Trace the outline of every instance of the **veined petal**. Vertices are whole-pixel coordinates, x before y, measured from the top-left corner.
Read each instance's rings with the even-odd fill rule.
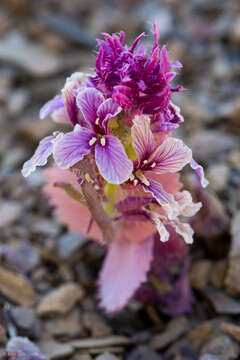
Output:
[[[103,145],[99,142],[96,143],[95,150],[95,158],[97,166],[101,174],[107,182],[114,184],[120,184],[128,180],[132,172],[133,168],[132,161],[129,160],[121,143],[119,139],[113,136],[108,135],[104,137],[105,144]]]
[[[108,121],[116,116],[121,112],[122,108],[115,102],[110,98],[102,102],[97,111],[97,117],[99,117],[100,121],[104,128],[107,124]]]
[[[133,125],[131,131],[134,150],[136,151],[138,158],[139,163],[144,160],[147,160],[152,153],[154,149],[154,140],[152,132],[150,128],[150,119],[147,115],[142,115],[138,116],[137,114],[133,120]]]
[[[40,119],[43,119],[57,110],[58,110],[64,107],[63,99],[61,94],[59,94],[54,97],[54,98],[49,101],[44,105],[43,106],[40,111]]]
[[[87,89],[80,92],[77,96],[76,102],[78,107],[81,111],[85,119],[89,124],[94,125],[95,122],[97,118],[97,110],[104,100],[103,96],[99,91],[94,88],[87,88]]]
[[[66,134],[55,142],[53,152],[54,159],[59,167],[62,169],[68,169],[79,161],[83,159],[84,156],[90,152],[91,148],[89,142],[94,135],[95,134],[85,128],[79,127],[81,126],[77,124],[74,129],[75,130]]]
[[[191,149],[186,146],[181,140],[170,137],[167,137],[163,142],[154,152],[148,161],[155,163],[155,167],[152,168],[152,171],[162,174],[163,173],[172,173],[180,171],[186,164],[190,162],[192,158],[192,154]]]
[[[129,196],[115,204],[116,209],[122,213],[132,211],[137,210],[151,203],[151,198],[139,196]]]
[[[41,140],[35,152],[31,158],[27,161],[24,164],[22,170],[22,175],[25,177],[29,176],[31,173],[35,171],[37,166],[42,166],[46,165],[48,157],[52,154],[53,150],[53,142],[55,138],[55,136],[47,136]]]
[[[200,180],[200,182],[203,188],[205,188],[209,183],[207,179],[205,178],[204,173],[203,167],[200,165],[192,158],[191,162],[190,163],[191,168],[195,171],[198,176]]]
[[[175,220],[168,223],[175,229],[176,233],[177,233],[182,236],[182,237],[187,244],[192,244],[193,242],[193,236],[194,232],[192,228],[189,224],[185,223],[181,223],[179,220]]]
[[[99,293],[101,301],[100,305],[109,312],[113,312],[121,309],[133,295],[141,283],[147,280],[146,274],[149,271],[152,259],[153,239],[150,237],[139,243],[123,239],[113,242],[109,245],[108,252],[104,262],[103,268],[101,272],[99,281],[100,289]]]
[[[148,178],[147,180],[149,184],[150,185],[142,184],[142,185],[144,189],[146,192],[150,192],[157,201],[163,208],[166,212],[170,220],[171,219],[175,219],[179,214],[179,207],[177,202],[175,201],[174,196],[166,192],[163,188],[161,184],[155,181]]]

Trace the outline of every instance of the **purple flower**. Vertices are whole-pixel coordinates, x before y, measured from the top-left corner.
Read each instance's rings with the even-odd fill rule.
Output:
[[[90,79],[96,88],[103,92],[106,97],[111,97],[125,110],[134,108],[145,114],[154,114],[171,111],[170,100],[173,92],[181,90],[183,87],[172,88],[170,82],[177,74],[170,69],[173,67],[182,67],[178,61],[171,65],[165,45],[160,51],[158,42],[159,36],[156,24],[154,24],[155,43],[149,56],[147,56],[144,45],[138,46],[139,42],[145,34],[140,34],[131,47],[124,45],[125,34],[121,31],[119,35],[113,34],[112,36],[103,32],[104,40],[97,40],[99,46],[99,50],[96,61],[95,70],[96,75],[91,76]],[[180,122],[182,119],[175,116],[174,122]]]
[[[160,174],[175,173],[181,170],[185,165],[191,161],[192,157],[192,152],[182,141],[171,137],[165,137],[160,145],[156,146],[154,140],[153,134],[150,128],[150,117],[143,115],[134,117],[131,131],[134,151],[136,151],[137,159],[134,164],[134,171],[130,179],[135,186],[141,186],[146,192],[150,192],[160,205],[167,211],[169,218],[173,218],[177,216],[179,211],[177,202],[175,201],[174,196],[166,192],[160,182],[153,180],[151,174]]]
[[[118,184],[125,182],[131,175],[133,167],[132,163],[128,158],[120,141],[117,137],[108,134],[107,124],[109,120],[115,117],[122,109],[111,99],[104,100],[103,96],[100,92],[93,88],[89,88],[79,93],[76,99],[77,105],[82,115],[82,124],[84,127],[77,124],[72,132],[67,133],[56,141],[54,147],[53,152],[54,158],[58,166],[63,169],[68,169],[84,158],[84,156],[90,153],[94,153],[96,164],[101,174],[109,183]]]

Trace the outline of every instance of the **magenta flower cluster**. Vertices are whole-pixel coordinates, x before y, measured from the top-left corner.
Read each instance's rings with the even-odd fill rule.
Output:
[[[207,186],[202,167],[192,159],[192,151],[182,141],[171,136],[170,131],[176,128],[183,120],[178,107],[172,103],[172,93],[182,90],[182,86],[174,87],[170,84],[177,73],[173,70],[181,67],[180,62],[171,63],[165,45],[160,50],[158,29],[154,23],[155,42],[149,55],[140,43],[145,34],[140,35],[129,48],[124,42],[124,33],[110,35],[103,33],[104,40],[97,40],[99,50],[97,55],[94,74],[73,73],[67,80],[61,93],[44,105],[40,112],[40,118],[45,120],[50,114],[55,122],[65,122],[72,126],[72,130],[65,134],[57,131],[42,140],[31,159],[25,162],[22,170],[23,176],[28,176],[39,166],[45,165],[49,156],[53,155],[56,166],[46,172],[47,187],[46,191],[57,211],[61,221],[68,225],[69,229],[80,232],[107,246],[108,252],[99,279],[101,305],[109,311],[114,311],[124,306],[142,282],[146,281],[146,275],[150,268],[154,255],[154,242],[157,236],[162,243],[168,241],[173,231],[179,242],[192,243],[193,231],[189,224],[181,219],[194,215],[201,208],[201,203],[194,204],[189,191],[180,191],[179,172],[188,163],[197,173],[203,186]]]

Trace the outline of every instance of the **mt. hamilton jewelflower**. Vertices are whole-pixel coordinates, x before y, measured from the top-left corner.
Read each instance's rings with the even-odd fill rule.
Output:
[[[140,285],[147,282],[149,273],[150,287],[151,293],[152,287],[151,276],[162,277],[172,288],[168,294],[154,297],[163,312],[170,314],[175,312],[179,314],[190,310],[191,300],[191,292],[188,279],[188,263],[186,246],[193,242],[193,230],[187,220],[198,212],[202,204],[193,202],[191,194],[182,188],[179,173],[187,163],[195,170],[204,188],[207,184],[202,167],[193,159],[191,149],[170,134],[183,120],[178,107],[172,103],[172,92],[181,91],[182,87],[173,88],[170,83],[176,74],[171,68],[181,66],[179,62],[171,63],[165,46],[159,48],[159,35],[154,23],[155,42],[149,56],[143,45],[138,44],[145,34],[141,34],[130,47],[124,44],[124,33],[110,35],[103,34],[105,40],[98,40],[99,50],[96,60],[95,73],[91,75],[77,72],[68,77],[61,92],[43,106],[40,112],[40,119],[46,119],[50,115],[55,122],[65,122],[73,128],[67,133],[57,131],[41,140],[33,156],[23,164],[22,174],[27,177],[39,166],[45,165],[51,154],[56,164],[44,172],[46,183],[44,190],[59,219],[70,231],[80,233],[106,247],[106,257],[98,280],[100,305],[109,312],[120,310],[136,292]],[[170,265],[167,261],[161,268],[162,259],[169,259],[173,255],[180,268],[178,280],[171,276]],[[178,262],[178,254],[183,248],[185,256]]]

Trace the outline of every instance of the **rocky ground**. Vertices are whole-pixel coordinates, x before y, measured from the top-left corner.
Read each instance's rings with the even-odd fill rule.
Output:
[[[228,360],[240,358],[240,153],[239,143],[240,125],[240,3],[236,0],[163,0],[154,1],[120,0],[116,1],[90,0],[1,0],[0,5],[0,267],[0,358],[4,358],[4,351],[7,338],[16,333],[21,336],[28,336],[50,360],[65,358],[76,360],[146,360],[175,359]],[[201,191],[195,186],[192,176],[187,171],[182,178],[185,184],[204,205],[199,215],[195,217],[193,224],[196,232],[195,244],[191,249],[190,279],[195,299],[192,313],[186,316],[168,317],[151,306],[147,307],[134,300],[119,314],[107,315],[97,307],[96,292],[96,278],[105,250],[75,234],[68,234],[53,216],[47,200],[42,194],[43,177],[41,169],[25,180],[20,173],[21,164],[30,156],[40,139],[55,129],[53,122],[39,120],[38,113],[42,104],[53,96],[63,86],[65,77],[77,70],[87,70],[94,64],[95,38],[102,31],[111,32],[125,30],[129,41],[144,30],[151,35],[153,19],[158,21],[162,42],[167,43],[172,58],[180,60],[185,65],[177,79],[187,89],[174,100],[181,106],[185,121],[177,134],[191,146],[196,159],[204,165],[210,184],[207,190]],[[145,41],[151,45],[152,37],[148,36]]]

